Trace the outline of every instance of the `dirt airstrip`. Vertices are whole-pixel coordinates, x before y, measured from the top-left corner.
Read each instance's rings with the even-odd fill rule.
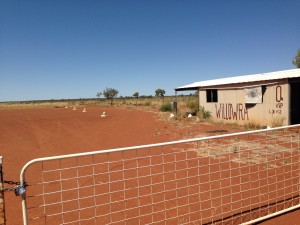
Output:
[[[71,107],[67,108],[47,108],[25,109],[0,110],[0,153],[3,157],[4,165],[4,173],[5,187],[14,187],[13,183],[19,182],[19,173],[25,163],[35,158],[50,156],[116,148],[164,142],[211,135],[216,133],[206,133],[210,131],[220,130],[230,132],[238,132],[237,128],[195,123],[159,119],[156,113],[132,109],[94,106],[96,107],[87,107],[87,112],[82,112],[84,107],[80,107],[75,110]],[[22,224],[21,199],[15,196],[13,192],[7,192],[5,195],[6,219],[8,225]],[[300,224],[297,220],[300,211],[295,212],[264,223],[266,224]],[[107,117],[102,118],[101,115],[105,110]],[[164,114],[165,118],[168,118],[168,114]]]

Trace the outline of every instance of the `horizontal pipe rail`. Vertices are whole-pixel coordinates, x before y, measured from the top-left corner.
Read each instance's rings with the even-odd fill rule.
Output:
[[[297,209],[300,208],[300,204],[294,206],[274,213],[261,217],[254,220],[249,221],[241,224],[242,225],[248,225],[253,224],[269,219],[280,215]]]

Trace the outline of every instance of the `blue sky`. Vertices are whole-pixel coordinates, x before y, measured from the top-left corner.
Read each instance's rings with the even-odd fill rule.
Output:
[[[165,89],[167,95],[173,95],[175,87],[198,81],[225,77],[292,69],[296,67],[291,63],[300,46],[300,0],[264,0],[244,1],[240,0],[216,1],[203,1],[129,0],[86,1],[70,0],[28,0],[24,1],[8,0],[0,0],[0,101],[12,101],[81,98],[95,98],[97,92],[102,91],[107,87],[119,89],[119,96],[130,96],[137,91],[142,95],[154,95],[157,88]]]

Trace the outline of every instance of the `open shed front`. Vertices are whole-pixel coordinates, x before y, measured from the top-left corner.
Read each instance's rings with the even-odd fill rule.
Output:
[[[290,82],[291,96],[291,105],[290,112],[291,124],[300,124],[300,79],[298,79]]]

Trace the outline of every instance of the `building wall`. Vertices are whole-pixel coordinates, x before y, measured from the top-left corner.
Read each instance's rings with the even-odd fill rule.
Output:
[[[287,80],[283,80],[278,83],[269,84],[257,83],[246,84],[249,86],[260,86],[265,85],[265,90],[262,97],[262,103],[252,104],[245,104],[245,92],[244,88],[248,86],[239,84],[237,85],[213,87],[207,89],[218,89],[218,102],[207,102],[206,95],[206,89],[201,89],[199,92],[199,99],[200,105],[210,112],[214,120],[226,122],[243,124],[251,122],[263,125],[268,125],[272,127],[277,126],[290,124],[289,111],[290,105],[289,97],[290,89]]]

